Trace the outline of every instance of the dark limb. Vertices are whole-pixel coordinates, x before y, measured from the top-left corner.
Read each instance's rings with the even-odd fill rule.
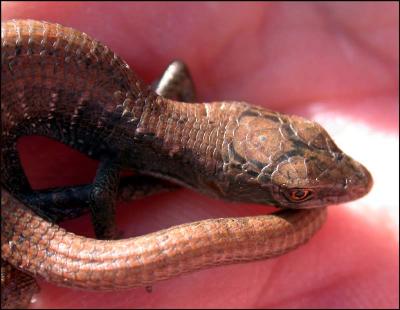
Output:
[[[120,165],[112,160],[106,160],[101,162],[96,174],[96,176],[90,191],[89,198],[89,207],[91,212],[92,222],[94,226],[96,237],[100,239],[111,239],[115,238],[117,234],[115,220],[115,209],[120,177]]]
[[[24,200],[34,209],[36,213],[54,222],[60,222],[64,220],[73,219],[89,212],[89,198],[92,185],[90,184],[55,188],[35,191]],[[149,176],[137,174],[137,175],[121,177],[118,189],[117,201],[123,201],[127,202],[160,193],[176,190],[179,186],[164,180]]]

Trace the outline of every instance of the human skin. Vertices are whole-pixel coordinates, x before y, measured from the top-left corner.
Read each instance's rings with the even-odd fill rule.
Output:
[[[330,206],[326,224],[308,244],[284,256],[264,261],[208,269],[155,284],[150,294],[143,288],[114,292],[92,292],[57,287],[40,280],[41,291],[31,308],[110,308],[223,307],[326,308],[393,308],[399,306],[398,187],[398,30],[399,26],[398,3],[184,3],[19,3],[2,3],[2,20],[14,18],[29,18],[55,22],[78,29],[101,41],[121,56],[147,83],[157,78],[172,59],[180,58],[188,64],[196,85],[199,100],[241,100],[287,113],[297,114],[319,121],[337,141],[339,147],[369,168],[376,184],[367,197],[351,204]],[[178,224],[213,217],[244,216],[274,211],[266,206],[235,204],[208,198],[188,190],[173,192],[119,205],[117,212],[117,223],[124,237],[136,236]],[[19,147],[26,172],[34,189],[90,182],[94,176],[97,163],[63,145],[42,137],[21,138]],[[76,220],[63,224],[69,231],[93,237],[89,216],[84,216]]]

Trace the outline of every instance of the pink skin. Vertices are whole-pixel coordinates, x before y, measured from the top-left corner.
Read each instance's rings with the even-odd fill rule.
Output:
[[[359,131],[360,137],[377,134],[383,137],[392,137],[398,148],[398,3],[327,3],[321,4],[301,3],[187,3],[183,4],[133,3],[10,3],[2,4],[2,20],[14,18],[30,18],[60,23],[84,31],[103,42],[120,55],[148,82],[156,78],[171,59],[180,58],[187,62],[192,71],[200,100],[236,99],[287,112],[313,118],[317,110],[326,115],[350,118],[365,127],[368,132]],[[308,244],[293,252],[275,259],[211,269],[154,284],[152,294],[141,288],[117,292],[89,292],[59,287],[40,281],[42,289],[33,307],[67,308],[86,307],[140,308],[165,307],[272,307],[318,308],[322,307],[363,308],[399,307],[398,222],[394,215],[399,205],[395,199],[388,205],[378,203],[398,194],[395,175],[390,170],[384,179],[375,178],[375,188],[382,188],[374,202],[367,199],[354,203],[353,208],[343,205],[330,207],[327,224]],[[242,216],[266,212],[266,207],[251,205],[235,205],[207,198],[187,190],[165,194],[118,206],[118,224],[125,237],[139,235],[180,223],[213,217]],[[90,182],[94,175],[97,163],[64,146],[44,138],[31,137],[21,140],[20,148],[27,173],[34,187],[39,188]],[[63,225],[69,230],[92,237],[89,218],[86,216]],[[378,149],[387,147],[373,139],[374,146],[356,139],[354,143],[362,154],[377,150],[375,163],[385,159]]]

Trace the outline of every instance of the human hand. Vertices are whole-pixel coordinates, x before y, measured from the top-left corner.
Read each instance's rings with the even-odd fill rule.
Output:
[[[103,42],[127,61],[134,70],[148,82],[158,77],[171,60],[181,58],[189,65],[201,100],[241,100],[284,112],[302,115],[320,122],[336,140],[339,147],[369,168],[375,180],[373,191],[365,198],[349,204],[330,207],[327,222],[320,232],[306,245],[284,256],[264,261],[213,268],[155,284],[151,294],[142,288],[116,292],[90,292],[56,287],[41,280],[42,290],[32,307],[60,308],[105,307],[165,307],[250,307],[311,308],[398,307],[398,26],[398,3],[322,3],[239,3],[228,4],[216,3],[114,3],[2,3],[2,20],[14,18],[30,18],[55,22],[78,29]],[[181,190],[175,193],[161,195],[122,205],[117,210],[118,226],[129,236],[139,235],[180,223],[213,217],[243,216],[266,212],[263,206],[231,204],[207,198],[187,190]],[[78,153],[44,138],[21,138],[21,150],[24,164],[32,184],[39,188],[91,182],[97,164]],[[91,236],[89,217],[84,217],[64,225],[74,232]]]

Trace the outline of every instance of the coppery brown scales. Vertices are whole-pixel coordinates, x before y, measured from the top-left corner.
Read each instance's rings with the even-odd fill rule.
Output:
[[[2,179],[2,258],[15,267],[34,276],[39,276],[62,285],[92,289],[115,289],[147,285],[179,274],[217,265],[261,259],[283,254],[308,240],[322,224],[326,216],[326,205],[353,200],[366,194],[372,186],[371,176],[364,167],[343,153],[320,125],[297,116],[290,116],[240,102],[187,103],[175,100],[193,100],[190,81],[181,77],[179,91],[174,94],[175,87],[161,86],[157,92],[173,99],[159,96],[139,79],[126,63],[105,46],[81,32],[55,24],[30,20],[15,20],[2,23],[2,74],[1,87],[2,133],[1,165]],[[90,208],[97,238],[115,238],[114,209],[116,199],[124,192],[120,187],[119,172],[123,168],[176,183],[208,195],[228,200],[270,204],[286,209],[273,215],[209,220],[181,225],[144,236],[123,240],[106,241],[84,238],[68,233],[51,222],[77,216]],[[39,192],[32,191],[22,168],[16,148],[18,137],[31,134],[42,135],[58,140],[101,162],[94,184]],[[143,183],[124,183],[134,197],[134,187],[147,189],[149,181],[167,184],[148,176]],[[52,204],[67,206],[71,202],[82,202],[82,208],[73,210],[51,209]]]

